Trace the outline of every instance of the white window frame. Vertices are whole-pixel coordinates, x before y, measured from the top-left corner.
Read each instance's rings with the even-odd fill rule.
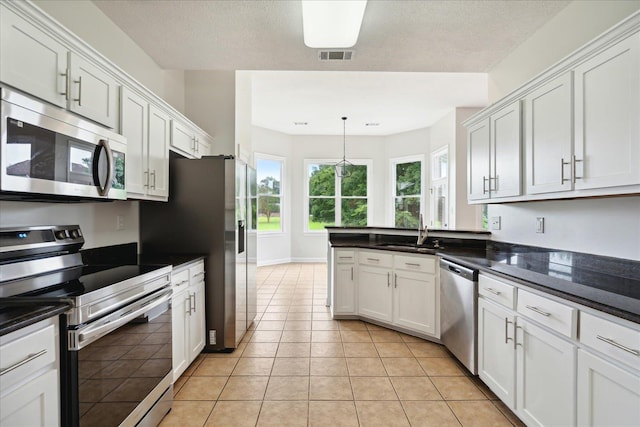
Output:
[[[446,145],[431,152],[431,156],[430,194],[429,202],[430,212],[430,219],[429,224],[433,227],[436,216],[436,198],[434,193],[434,189],[436,185],[444,183],[446,184],[446,201],[447,201],[445,209],[446,213],[446,224],[441,227],[443,229],[448,229],[450,222],[450,202],[451,204],[450,195],[450,166],[449,147]],[[433,176],[435,159],[445,153],[447,154],[447,167],[446,176],[443,178],[437,178]]]
[[[329,165],[333,166],[343,159],[305,159],[303,174],[304,179],[303,208],[303,225],[305,234],[315,235],[323,233],[327,230],[310,230],[308,222],[309,218],[309,178],[308,176],[309,166],[314,164]],[[373,159],[348,159],[348,161],[354,165],[363,165],[367,167],[367,225],[371,224],[373,219],[373,194],[372,190],[373,168]],[[335,209],[335,226],[340,226],[341,216],[341,204],[336,202]],[[336,182],[335,193],[333,199],[337,201],[342,199],[340,181],[336,177]]]
[[[425,188],[426,190],[425,156],[421,154],[388,159],[389,160],[390,168],[390,178],[391,186],[390,190],[391,194],[390,199],[390,226],[395,227],[396,220],[395,217],[396,182],[396,164],[410,163],[420,161],[421,163],[421,179],[420,194],[419,198],[420,202],[420,213],[425,215]],[[425,217],[425,224],[429,222]]]
[[[281,167],[280,196],[280,224],[281,226],[280,231],[260,231],[258,228],[258,224],[256,224],[256,230],[261,237],[267,235],[274,236],[284,234],[286,233],[287,224],[285,212],[285,185],[286,157],[254,152],[254,163],[256,166],[256,178],[257,176],[257,164],[259,159],[262,160],[276,161],[281,163]],[[258,206],[259,208],[259,200],[260,196],[258,188],[260,183],[256,181],[256,193]]]

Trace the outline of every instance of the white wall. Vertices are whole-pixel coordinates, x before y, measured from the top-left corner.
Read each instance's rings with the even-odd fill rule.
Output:
[[[451,214],[451,218],[450,222],[453,228],[460,230],[477,230],[481,228],[481,207],[478,205],[468,205],[467,200],[468,185],[467,176],[467,139],[466,128],[461,124],[469,117],[479,111],[479,108],[457,108],[455,112],[455,155],[450,151],[449,159],[450,165],[450,180]]]
[[[583,199],[517,203],[501,205],[488,205],[489,217],[501,215],[502,231],[491,230],[493,239],[539,246],[556,248],[636,260],[640,259],[640,197],[611,197],[603,199]],[[510,92],[553,64],[640,8],[640,1],[574,1],[489,72],[491,102]],[[535,234],[534,229],[535,217],[545,217],[545,234]]]
[[[85,241],[83,248],[92,248],[124,243],[139,242],[138,203],[125,201],[89,203],[75,203],[71,204],[61,203],[16,202],[0,201],[0,227],[47,225],[80,225],[84,235]],[[124,230],[116,230],[116,218],[120,214],[124,219]]]
[[[179,111],[184,113],[184,72],[177,70],[163,70],[135,43],[100,10],[91,1],[65,0],[34,0],[35,4],[111,61]]]
[[[516,89],[526,81],[534,77],[634,12],[640,9],[640,1],[596,0],[578,0],[572,2],[499,63],[489,71],[489,98],[492,103]]]
[[[640,196],[626,197],[551,201],[490,205],[489,216],[501,216],[501,231],[491,230],[493,239],[502,241],[581,252],[628,259],[640,260]],[[541,234],[535,233],[536,217],[544,217],[545,232]]]
[[[214,138],[214,142],[211,154],[236,154],[235,130],[236,98],[236,76],[235,71],[185,71],[185,115],[197,125]]]

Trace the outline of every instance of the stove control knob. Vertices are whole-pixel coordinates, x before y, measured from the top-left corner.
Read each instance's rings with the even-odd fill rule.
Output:
[[[72,239],[76,239],[80,237],[80,234],[78,229],[72,229],[69,234]]]
[[[67,238],[67,234],[66,230],[59,230],[55,232],[55,234],[56,238],[62,240]]]

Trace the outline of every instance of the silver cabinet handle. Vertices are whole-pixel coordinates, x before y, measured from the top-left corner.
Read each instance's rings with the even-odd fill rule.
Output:
[[[524,329],[520,326],[516,326],[514,322],[515,327],[514,330],[514,348],[515,350],[516,346],[520,346],[524,347],[523,344],[524,343],[518,343],[517,340],[517,330],[520,329]]]
[[[192,277],[196,278],[199,277],[204,276],[205,273],[204,272],[200,272],[193,275],[195,276]]]
[[[185,280],[183,280],[173,285],[174,287],[178,287],[183,285],[184,284],[189,282],[189,280],[187,279]]]
[[[147,170],[143,173],[145,177],[145,184],[143,186],[148,188],[149,186],[149,171]]]
[[[622,350],[630,353],[636,356],[640,356],[640,352],[631,348],[630,348],[618,343],[615,341],[609,338],[603,337],[599,335],[596,335],[596,338],[613,346]]]
[[[354,279],[354,269],[355,268],[351,267],[351,281],[355,280]]]
[[[82,102],[81,104],[82,98],[82,76],[80,76],[79,75],[78,80],[74,80],[74,83],[76,83],[79,85],[78,88],[78,98],[73,100],[77,102],[78,102],[78,106],[82,106]]]
[[[26,364],[47,353],[47,349],[43,349],[36,353],[29,354],[26,358],[22,360],[7,368],[0,370],[0,376],[1,376],[10,372]]]
[[[387,274],[388,278],[387,276],[388,280],[387,279],[388,288],[390,285],[390,274],[392,273],[388,272]]]
[[[420,267],[421,265],[417,263],[405,263],[406,266],[416,267]]]
[[[191,294],[189,294],[188,303],[188,308],[185,313],[190,315],[192,311],[192,303]]]
[[[193,143],[192,147],[192,151],[193,149],[195,152],[196,140],[195,136],[194,136],[191,138]]]
[[[380,260],[376,258],[367,258],[368,261],[377,262],[381,261]]]
[[[154,169],[149,175],[153,177],[152,183],[151,185],[151,189],[155,189],[156,179],[156,172]]]
[[[583,162],[583,160],[579,159],[578,160],[574,154],[573,159],[573,183],[575,183],[577,179],[583,179],[583,176],[577,176],[576,170],[576,163],[581,162]]]
[[[350,260],[354,258],[351,256],[340,256],[338,257],[339,259]]]
[[[397,286],[398,278],[397,273],[394,273],[394,287],[397,288]]]
[[[514,322],[509,321],[507,317],[505,317],[505,344],[509,344],[508,343],[509,340],[513,340],[513,338],[508,337],[508,324],[512,324]]]
[[[195,314],[196,310],[196,294],[195,292],[192,294],[190,294],[190,301],[192,297],[193,299],[192,309]]]
[[[486,186],[487,181],[490,181],[488,180],[490,179],[485,176],[483,176],[483,194],[486,194],[488,192]]]
[[[563,184],[567,181],[571,181],[571,179],[565,179],[564,176],[564,167],[565,165],[569,165],[572,163],[568,162],[565,162],[563,157],[562,159],[561,157],[561,184]]]
[[[65,100],[69,101],[70,83],[69,75],[71,71],[67,68],[64,73],[60,73],[60,76],[66,77],[65,78],[64,92],[59,93],[65,96]]]
[[[198,153],[199,153],[199,140],[200,139],[196,138],[195,148],[195,152]]]
[[[501,292],[496,290],[492,288],[485,288],[485,290],[495,295],[500,295],[501,293]]]
[[[489,191],[492,192],[497,192],[498,182],[498,175],[494,176],[496,177],[489,177]],[[494,183],[494,185],[492,188],[491,183],[492,179]]]
[[[528,305],[524,306],[528,309],[533,311],[546,317],[552,316],[551,315],[551,313],[543,311],[537,307]]]

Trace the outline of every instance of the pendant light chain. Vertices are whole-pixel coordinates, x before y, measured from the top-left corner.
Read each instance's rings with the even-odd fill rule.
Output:
[[[343,123],[343,159],[335,165],[335,172],[338,177],[343,178],[350,176],[351,172],[349,166],[352,166],[352,164],[346,160],[346,123],[347,117],[342,117]]]

